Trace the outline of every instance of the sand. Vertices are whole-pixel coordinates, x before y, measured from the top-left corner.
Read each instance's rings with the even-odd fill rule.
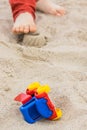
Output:
[[[62,17],[57,17],[49,15],[44,14],[40,12],[37,12],[37,17],[36,21],[37,23],[38,29],[40,33],[46,36],[48,40],[47,45],[40,47],[41,48],[35,47],[27,46],[19,44],[16,36],[12,34],[11,30],[13,23],[11,12],[8,0],[1,0],[0,5],[0,130],[46,130],[87,130],[87,1],[85,0],[54,0],[57,3],[59,3],[65,7],[67,11],[66,15]],[[56,107],[62,108],[63,114],[61,119],[57,121],[53,121],[43,120],[39,121],[32,125],[25,122],[22,117],[20,113],[19,108],[21,104],[14,101],[14,97],[20,93],[25,92],[27,85],[35,81],[39,81],[42,84],[47,84],[51,87],[51,91],[49,95]]]

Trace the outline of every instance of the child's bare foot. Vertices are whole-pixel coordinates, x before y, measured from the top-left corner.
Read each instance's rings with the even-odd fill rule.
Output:
[[[48,13],[54,15],[61,16],[65,14],[65,12],[64,8],[60,6],[55,4],[49,0],[38,0],[37,5],[37,9],[46,13]]]
[[[31,14],[27,12],[21,14],[17,17],[12,30],[14,34],[15,33],[18,34],[22,33],[35,32],[36,30],[36,26],[34,22],[33,18]]]

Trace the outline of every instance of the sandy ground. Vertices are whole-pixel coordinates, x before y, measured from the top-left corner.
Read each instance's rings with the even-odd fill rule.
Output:
[[[17,43],[17,39],[11,32],[12,24],[13,24],[10,7],[8,1],[9,0],[1,0],[0,5],[0,130],[46,130],[87,130],[87,0],[58,0],[53,0],[57,3],[59,3],[65,7],[67,11],[66,15],[62,17],[57,17],[37,12],[37,20],[36,20],[38,28],[41,32],[43,34],[49,39],[47,45],[40,48],[32,47],[28,47],[22,46]],[[23,120],[22,116],[19,111],[20,104],[13,100],[15,96],[22,92],[25,92],[27,85],[34,81],[38,81],[42,84],[49,84],[51,88],[51,91],[49,95],[56,107],[60,107],[63,112],[63,116],[61,120],[55,121],[42,120],[32,125],[27,123]]]

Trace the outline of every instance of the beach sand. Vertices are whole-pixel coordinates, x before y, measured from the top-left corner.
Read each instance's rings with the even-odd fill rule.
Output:
[[[38,29],[40,33],[46,36],[48,40],[47,45],[40,48],[36,47],[30,47],[18,44],[16,36],[12,34],[11,30],[13,23],[10,6],[9,5],[8,0],[1,0],[0,5],[0,130],[87,130],[87,0],[53,0],[66,8],[66,15],[62,17],[57,17],[49,15],[44,14],[40,12],[36,12],[37,18],[36,20]],[[47,84],[51,87],[51,91],[49,94],[49,96],[57,108],[58,107],[62,109],[63,115],[61,119],[56,121],[42,120],[35,123],[31,125],[24,121],[22,116],[19,110],[21,103],[14,102],[14,97],[20,93],[25,91],[28,85],[34,81],[38,81],[42,84]]]

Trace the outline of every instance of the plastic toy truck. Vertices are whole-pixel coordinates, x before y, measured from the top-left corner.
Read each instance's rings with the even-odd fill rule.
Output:
[[[59,108],[55,108],[55,107],[51,101],[47,93],[50,91],[50,87],[47,85],[42,85],[44,86],[40,85],[40,83],[38,82],[33,82],[35,83],[31,83],[28,87],[26,91],[26,94],[22,93],[18,95],[15,99],[17,101],[21,102],[23,104],[20,108],[20,110],[24,118],[24,120],[28,122],[29,123],[35,123],[35,122],[44,118],[52,120],[56,120],[60,118],[62,116],[62,112]]]

